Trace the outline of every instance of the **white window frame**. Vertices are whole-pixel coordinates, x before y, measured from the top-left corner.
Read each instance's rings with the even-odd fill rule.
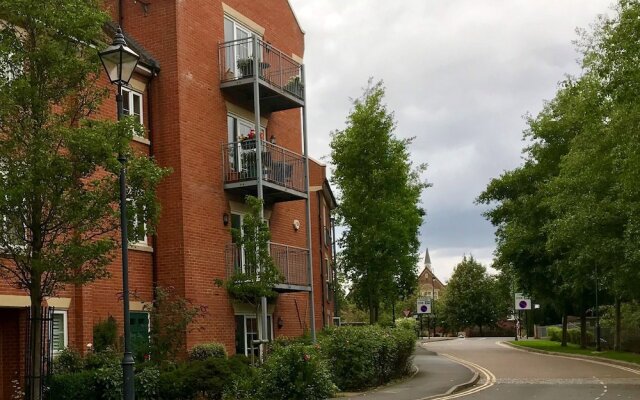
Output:
[[[261,337],[262,327],[262,317],[255,314],[235,314],[235,316],[239,316],[243,317],[243,332],[244,330],[243,338],[244,342],[245,356],[250,356],[250,349],[249,345],[247,338],[247,319],[255,319],[257,324],[257,334],[259,339]],[[273,314],[267,314],[271,340],[275,338],[273,326]]]
[[[54,310],[53,313],[54,317],[57,313],[59,315],[63,315],[63,324],[62,322],[63,328],[63,348],[58,350],[54,349],[53,334],[53,319],[52,322],[51,336],[49,339],[51,344],[52,354],[55,355],[59,354],[62,350],[68,347],[68,310]]]
[[[140,113],[138,122],[145,128],[144,121],[144,97],[142,93],[130,87],[122,87],[123,104],[124,107],[124,97],[127,96],[129,107],[128,111],[123,108],[124,115],[129,116],[135,116],[134,109],[134,97],[139,97],[140,103]],[[143,137],[145,136],[134,135],[137,137]]]
[[[146,219],[145,221],[142,221],[143,229],[145,234],[143,238],[137,241],[131,241],[131,246],[149,246],[148,243],[149,236],[148,233],[148,227]],[[139,226],[140,223],[138,213],[136,212],[133,217],[131,224],[134,229]],[[127,200],[127,207],[133,207],[134,211],[136,209],[134,199],[129,197],[125,200]]]
[[[241,139],[239,127],[241,124],[250,130],[255,130],[255,123],[243,118],[236,114],[229,112],[227,114],[227,122],[229,125],[229,119],[233,119],[233,137],[229,136],[231,127],[227,126],[227,139],[229,144],[235,143],[234,148],[230,146],[228,151],[233,151],[233,157],[237,157],[238,159],[234,161],[233,167],[242,172],[243,167],[242,164],[242,153],[249,151],[256,151],[254,150],[244,150],[241,145]],[[260,134],[256,135],[255,139],[262,138],[263,141],[266,137],[266,127],[260,125]]]
[[[223,20],[223,28],[225,21],[231,22],[232,26],[232,38],[224,37],[224,41],[227,42],[238,40],[237,30],[239,30],[246,34],[247,34],[247,38],[251,38],[255,36],[261,37],[261,36],[236,20],[231,16],[225,13]],[[229,48],[232,52],[233,62],[229,65],[224,66],[230,71],[237,77],[239,77],[239,73],[237,65],[239,58],[236,46]],[[247,56],[252,58],[253,54],[253,46],[250,40],[247,50]]]

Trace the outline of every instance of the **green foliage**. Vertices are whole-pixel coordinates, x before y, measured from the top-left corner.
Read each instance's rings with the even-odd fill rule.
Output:
[[[416,319],[412,318],[401,318],[396,320],[396,327],[400,329],[404,329],[412,331],[412,332],[416,332],[418,328],[418,323]]]
[[[87,400],[100,398],[95,389],[95,372],[87,370],[73,373],[57,373],[51,376],[48,381],[48,400]]]
[[[94,352],[87,354],[84,360],[85,368],[91,370],[103,368],[114,367],[120,365],[122,354],[117,352],[113,349],[110,348],[106,350],[101,352]]]
[[[322,336],[319,341],[322,354],[327,359],[337,386],[342,390],[361,389],[385,383],[392,379],[408,373],[411,367],[412,355],[415,348],[415,332],[405,328],[384,328],[374,325],[369,326],[353,327],[348,326],[332,329]]]
[[[547,333],[551,341],[561,342],[562,340],[562,329],[558,327],[548,327],[547,329]]]
[[[325,360],[321,359],[319,352],[314,346],[308,346],[301,344],[293,344],[286,346],[276,347],[260,370],[260,379],[261,383],[258,390],[259,398],[278,400],[321,400],[331,397],[336,388],[332,381],[330,372]]]
[[[53,361],[53,371],[57,374],[66,374],[75,373],[81,371],[84,367],[84,361],[80,353],[73,349],[69,348],[63,348],[55,357]]]
[[[247,370],[253,367],[233,357],[229,359],[219,358],[212,358],[202,361],[194,361],[177,365],[174,369],[161,373],[158,386],[159,399],[182,399],[186,400],[198,398],[202,396],[207,399],[221,399],[226,387],[236,380],[236,377],[245,377],[251,373]]]
[[[261,216],[263,201],[252,196],[247,196],[245,200],[250,211],[243,218],[242,231],[232,230],[235,245],[243,249],[243,270],[237,270],[224,284],[230,295],[240,301],[255,305],[259,303],[261,297],[272,299],[276,298],[278,294],[274,289],[274,285],[284,280],[270,255],[269,242],[271,237],[269,228],[265,220]]]
[[[160,376],[160,371],[156,367],[148,366],[140,371],[136,370],[135,379],[135,383],[136,399],[143,400],[154,400],[158,398],[158,388]]]
[[[547,327],[547,333],[549,337],[549,340],[556,342],[562,342],[562,329],[558,327]],[[568,342],[577,345],[581,345],[581,333],[580,329],[574,328],[567,330],[568,336]],[[594,337],[593,332],[587,331],[587,343],[594,343]]]
[[[116,320],[110,315],[108,318],[97,323],[93,328],[93,349],[97,352],[101,352],[110,348],[114,350],[117,346],[118,340],[118,328]]]
[[[483,328],[496,323],[500,319],[507,317],[510,295],[507,287],[506,293],[498,285],[498,280],[488,274],[485,267],[475,260],[472,256],[467,259],[466,255],[461,262],[456,266],[453,274],[447,285],[447,289],[442,301],[442,312],[448,321],[448,325],[455,331],[479,326],[481,335]]]
[[[212,357],[217,358],[227,358],[227,353],[225,347],[221,343],[213,343],[200,344],[193,347],[189,350],[188,359],[192,361],[198,360],[202,361]]]
[[[116,365],[112,366],[106,366],[97,369],[94,374],[94,386],[99,399],[106,400],[121,400],[123,395],[122,389],[123,373],[121,365]]]
[[[151,359],[158,364],[167,361],[174,362],[186,355],[186,332],[204,328],[197,323],[207,313],[207,309],[203,306],[196,305],[191,301],[180,296],[173,287],[157,287],[155,291],[155,298],[152,305],[149,309],[150,313],[150,341]]]
[[[335,169],[332,181],[341,193],[340,206],[337,211],[339,220],[347,228],[339,242],[343,249],[339,258],[339,264],[352,284],[352,295],[357,305],[370,311],[370,323],[377,322],[380,304],[383,300],[389,302],[411,295],[417,285],[418,232],[424,213],[419,204],[421,191],[429,186],[421,181],[420,174],[426,169],[424,165],[413,166],[409,159],[409,149],[412,139],[399,139],[394,135],[395,123],[393,115],[383,103],[385,91],[381,81],[372,85],[370,81],[361,98],[355,100],[345,130],[332,132],[331,156]]]

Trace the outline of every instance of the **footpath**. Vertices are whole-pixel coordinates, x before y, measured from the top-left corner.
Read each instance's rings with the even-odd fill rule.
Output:
[[[414,364],[418,371],[411,377],[401,382],[381,387],[369,392],[347,396],[351,398],[356,399],[364,398],[374,400],[421,400],[445,394],[455,387],[462,385],[472,384],[476,377],[475,373],[465,367],[435,353],[427,350],[417,344],[414,360]]]

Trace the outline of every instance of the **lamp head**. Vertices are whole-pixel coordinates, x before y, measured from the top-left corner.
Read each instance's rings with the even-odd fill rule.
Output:
[[[112,44],[98,54],[111,83],[124,85],[129,82],[137,65],[139,59],[139,55],[127,46],[124,36],[120,27],[118,27]]]

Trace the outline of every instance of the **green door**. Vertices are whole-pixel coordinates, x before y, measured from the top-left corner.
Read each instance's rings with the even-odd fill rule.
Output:
[[[145,312],[130,312],[130,329],[131,335],[132,351],[136,360],[141,361],[145,360],[148,356],[149,352],[149,313]]]

